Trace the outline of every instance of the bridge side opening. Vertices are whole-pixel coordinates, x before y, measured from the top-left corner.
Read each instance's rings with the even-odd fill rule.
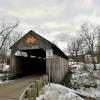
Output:
[[[45,51],[42,49],[35,49],[31,50],[20,50],[22,51],[20,52],[24,54],[20,56],[16,55],[16,67],[17,75],[24,75],[22,76],[33,74],[46,74],[46,58],[45,60],[46,55]]]

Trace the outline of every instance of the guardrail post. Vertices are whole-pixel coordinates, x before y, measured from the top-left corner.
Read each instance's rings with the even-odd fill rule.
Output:
[[[31,88],[29,88],[25,93],[25,98],[30,98],[31,96]]]
[[[36,100],[36,97],[38,97],[39,96],[39,91],[40,91],[40,89],[43,87],[47,84],[48,84],[48,76],[46,75],[42,76],[40,79],[35,81],[33,84],[29,85],[29,86],[22,97],[22,96],[20,100],[23,100],[22,98],[24,97],[24,98],[28,98],[28,100]],[[25,97],[24,97],[25,96]]]
[[[35,100],[37,96],[37,91],[34,83],[31,87],[31,94],[32,100]]]

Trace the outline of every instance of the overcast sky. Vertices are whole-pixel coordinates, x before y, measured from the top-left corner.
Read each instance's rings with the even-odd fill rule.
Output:
[[[0,18],[5,17],[5,19],[10,21],[11,22],[15,21],[17,18],[20,22],[19,28],[25,33],[26,33],[30,30],[33,30],[44,37],[51,41],[53,41],[53,40],[57,42],[59,47],[62,49],[63,49],[63,47],[67,46],[67,45],[71,38],[78,35],[77,31],[82,23],[86,22],[87,21],[98,24],[100,24],[100,0],[0,0]]]

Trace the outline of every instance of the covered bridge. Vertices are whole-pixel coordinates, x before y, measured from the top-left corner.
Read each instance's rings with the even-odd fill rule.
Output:
[[[30,31],[25,35],[13,45],[10,47],[11,51],[10,66],[10,73],[11,77],[18,76],[16,75],[21,75],[38,74],[48,74],[49,72],[49,64],[50,66],[51,71],[50,73],[50,77],[52,82],[59,82],[63,79],[66,74],[68,70],[68,58],[57,46],[50,42],[46,39],[39,35],[33,31]],[[52,49],[53,51],[53,57],[52,59],[46,58],[46,50],[48,49]],[[17,53],[20,52],[20,55]]]

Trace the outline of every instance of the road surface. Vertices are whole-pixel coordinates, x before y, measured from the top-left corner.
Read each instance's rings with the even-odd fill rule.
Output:
[[[29,76],[18,79],[15,80],[10,82],[6,83],[0,85],[0,100],[18,100],[18,99],[27,86],[32,83],[38,78],[41,76],[37,76],[35,75],[33,76]]]

